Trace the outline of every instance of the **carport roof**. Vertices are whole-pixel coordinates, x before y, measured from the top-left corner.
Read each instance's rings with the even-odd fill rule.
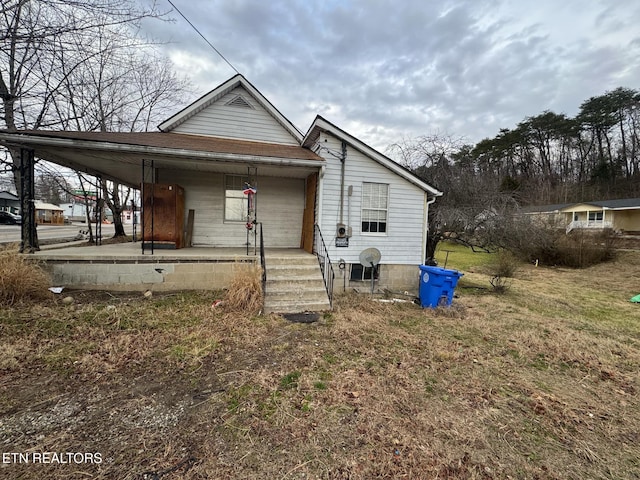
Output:
[[[324,164],[324,160],[309,149],[297,146],[248,141],[207,136],[159,132],[124,133],[110,132],[33,131],[24,130],[15,132],[0,131],[0,143],[6,147],[34,149],[36,157],[64,166],[136,186],[142,181],[141,167],[144,160],[154,160],[156,168],[172,168],[211,171],[229,171],[230,165],[261,166],[270,169],[277,168],[281,176],[282,167],[302,167],[296,176],[315,170]]]

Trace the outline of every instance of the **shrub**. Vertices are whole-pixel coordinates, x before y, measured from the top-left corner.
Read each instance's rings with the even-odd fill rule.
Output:
[[[566,235],[563,231],[547,232],[547,240],[543,243],[531,243],[527,253],[527,260],[534,262],[538,260],[541,264],[563,266],[574,268],[583,268],[615,259],[615,250],[616,236],[614,232],[610,230],[595,232],[579,230]]]
[[[235,272],[228,289],[225,301],[225,309],[250,314],[255,314],[261,311],[263,304],[262,277],[262,267],[255,265],[242,265],[238,264],[235,269]]]
[[[506,293],[510,286],[510,285],[506,277],[497,276],[493,276],[490,281],[490,283],[495,293],[501,294]]]
[[[615,232],[609,230],[595,233],[580,231],[575,231],[561,239],[557,242],[559,250],[566,266],[577,268],[583,268],[600,263],[615,259],[615,251],[614,249],[616,238]]]
[[[0,251],[0,305],[9,306],[19,303],[41,300],[51,295],[48,289],[50,282],[48,274],[38,265],[24,256],[18,254],[17,249],[12,248],[8,248]]]
[[[495,260],[488,265],[489,272],[493,277],[511,278],[513,277],[518,268],[520,261],[513,253],[507,250],[501,250],[495,255]]]
[[[488,265],[488,272],[491,277],[490,283],[496,293],[505,293],[509,288],[509,283],[507,279],[513,277],[519,265],[520,261],[514,254],[507,250],[500,250],[497,254],[494,261]]]
[[[596,232],[584,230],[575,230],[566,235],[565,230],[550,223],[535,222],[521,217],[510,223],[506,222],[495,236],[497,245],[509,251],[522,260],[545,265],[564,266],[574,268],[583,268],[596,264],[614,259],[617,236],[612,230],[600,230]]]

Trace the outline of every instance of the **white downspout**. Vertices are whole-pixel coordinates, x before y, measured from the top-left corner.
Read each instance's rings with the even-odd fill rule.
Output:
[[[424,226],[423,231],[422,254],[422,258],[424,263],[426,264],[426,258],[427,244],[429,225],[428,227],[428,222],[429,206],[435,203],[436,197],[432,197],[430,201],[426,192],[425,194],[425,202],[423,226]]]

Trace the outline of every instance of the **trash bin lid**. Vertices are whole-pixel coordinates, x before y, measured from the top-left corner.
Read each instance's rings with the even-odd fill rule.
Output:
[[[457,270],[445,269],[444,268],[425,265],[419,265],[421,272],[428,272],[429,274],[445,276],[454,276],[459,277],[464,275]]]

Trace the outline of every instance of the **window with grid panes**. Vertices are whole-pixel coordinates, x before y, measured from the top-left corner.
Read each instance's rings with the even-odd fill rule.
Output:
[[[247,176],[235,175],[225,175],[225,221],[246,221],[248,202],[248,196],[243,193],[245,185],[248,181]]]
[[[388,206],[389,184],[371,183],[364,182],[362,190],[362,207],[361,228],[363,233],[387,234]]]
[[[601,211],[597,211],[599,212],[589,212],[588,216],[588,220],[591,222],[599,221],[603,221],[603,212]]]

